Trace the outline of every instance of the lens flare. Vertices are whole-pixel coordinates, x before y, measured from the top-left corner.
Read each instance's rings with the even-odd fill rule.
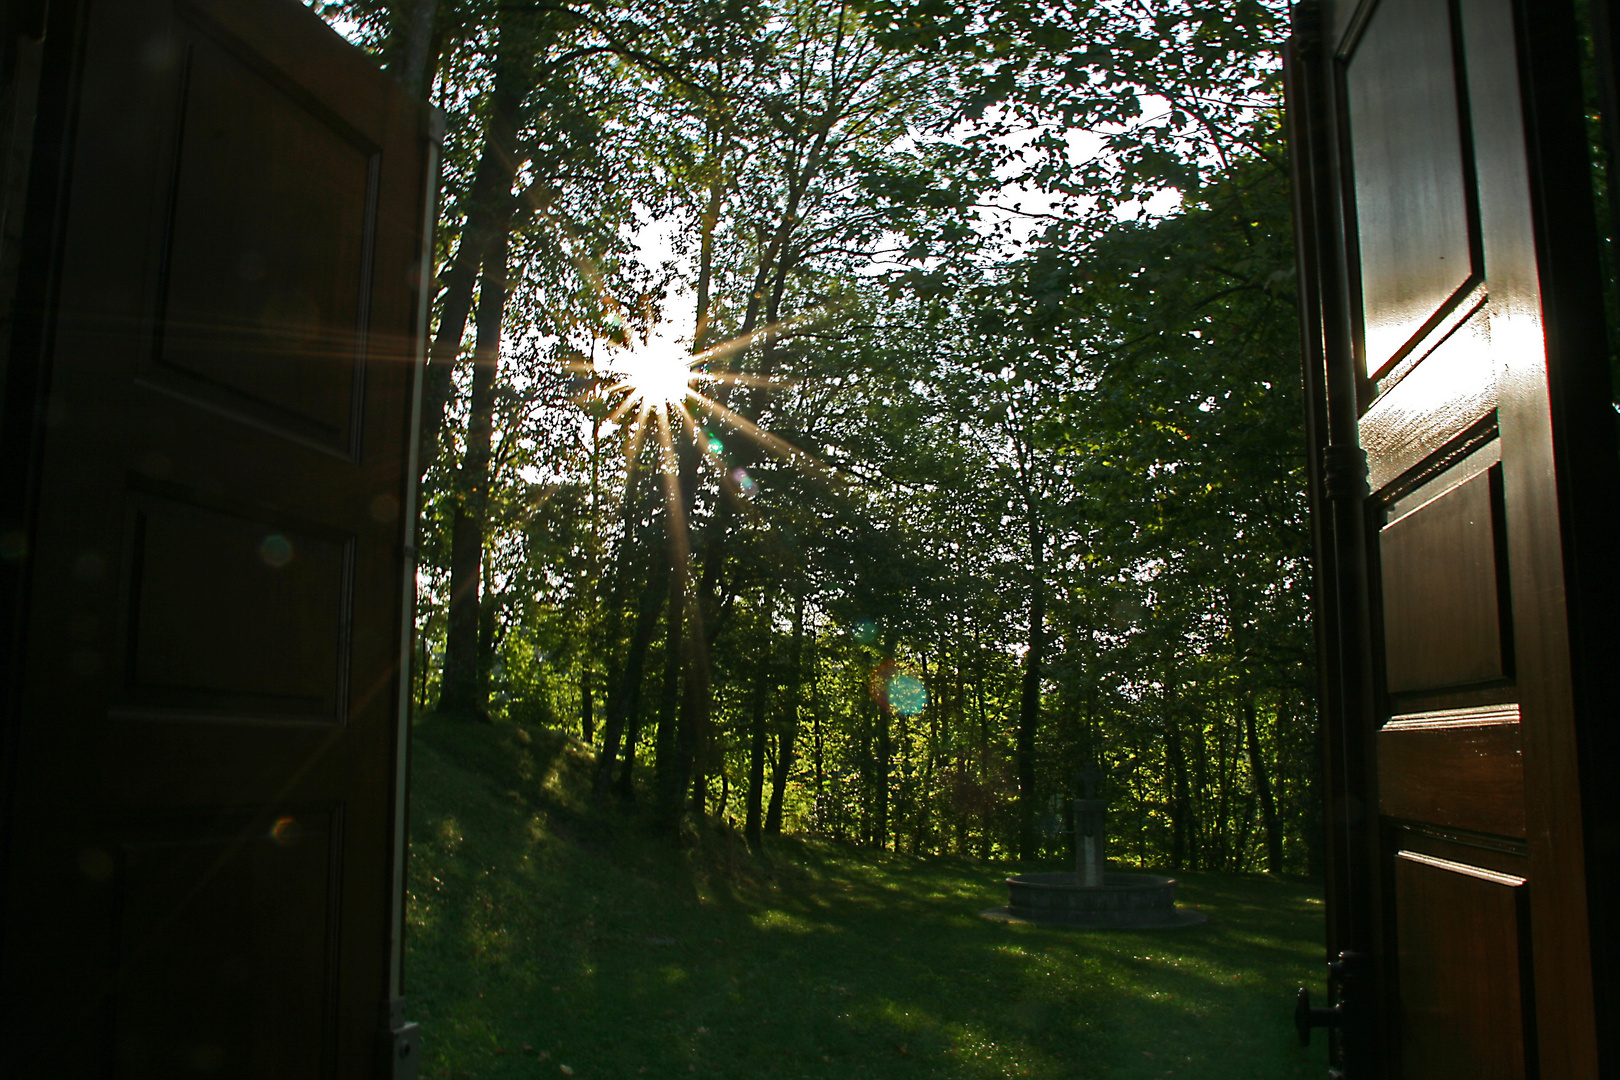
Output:
[[[275,569],[279,569],[287,564],[292,558],[294,553],[293,546],[287,538],[279,534],[271,534],[265,537],[259,548],[260,558],[268,565]]]
[[[889,680],[887,688],[888,704],[893,711],[907,717],[917,716],[927,707],[928,696],[926,688],[922,682],[914,676],[906,673],[898,673]]]
[[[275,821],[270,830],[270,838],[274,843],[284,847],[289,845],[296,841],[302,832],[296,820],[290,816],[282,816]]]

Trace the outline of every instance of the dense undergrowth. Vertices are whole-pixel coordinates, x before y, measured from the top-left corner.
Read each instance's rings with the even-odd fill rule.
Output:
[[[590,750],[545,728],[429,720],[417,724],[414,742],[407,989],[411,1015],[423,1025],[426,1077],[875,1077],[1272,1078],[1321,1074],[1322,1050],[1301,1050],[1291,1030],[1290,992],[1321,971],[1322,908],[1312,885],[1260,876],[1181,874],[1180,900],[1210,915],[1205,926],[1158,932],[1078,932],[993,923],[976,913],[1005,900],[1002,880],[1015,865],[904,856],[797,838],[777,838],[755,853],[728,827],[705,823],[690,827],[680,846],[656,835],[631,807],[591,807],[587,799]]]

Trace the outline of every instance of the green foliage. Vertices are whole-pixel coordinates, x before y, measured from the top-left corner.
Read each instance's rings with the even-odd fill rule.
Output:
[[[1031,838],[1036,816],[1061,815],[1078,767],[1102,764],[1124,859],[1214,870],[1316,870],[1314,703],[1288,191],[1277,130],[1281,3],[1088,0],[1066,4],[663,0],[644,5],[490,5],[463,0],[440,4],[436,95],[450,117],[438,258],[442,269],[466,229],[502,43],[522,39],[532,75],[518,114],[512,289],[505,315],[481,597],[495,715],[603,738],[604,716],[621,706],[629,748],[606,766],[634,776],[692,768],[698,802],[717,819],[747,819],[756,776],[781,777],[784,828],[917,854],[1064,853],[1062,834]],[[423,497],[419,702],[433,704],[443,643],[456,463],[466,439],[468,381],[463,371]],[[676,320],[691,340],[706,402],[682,411],[642,410],[609,368],[616,349]],[[393,7],[359,2],[340,6],[384,56],[400,33]],[[1173,188],[1180,205],[1159,217],[1141,208]],[[895,678],[919,701],[895,709]]]

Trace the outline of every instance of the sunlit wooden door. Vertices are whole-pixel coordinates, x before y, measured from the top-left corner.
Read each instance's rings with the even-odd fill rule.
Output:
[[[11,1077],[374,1077],[384,1052],[397,947],[399,770],[414,406],[423,244],[432,156],[421,115],[368,60],[295,0],[121,0],[50,6],[37,89],[39,105],[8,387],[7,476],[28,488],[5,522],[16,635],[8,640],[6,859],[0,985],[0,1075]]]
[[[1620,1071],[1613,980],[1617,810],[1616,617],[1616,463],[1582,106],[1579,38],[1571,4],[1538,0],[1335,0],[1296,7],[1290,65],[1290,130],[1296,171],[1318,560],[1330,853],[1330,955],[1346,954],[1332,981],[1341,1006],[1334,1058],[1347,1077],[1581,1079]]]

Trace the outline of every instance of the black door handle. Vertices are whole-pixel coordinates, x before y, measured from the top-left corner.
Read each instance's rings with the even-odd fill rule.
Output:
[[[1294,1015],[1294,1023],[1301,1046],[1309,1046],[1312,1029],[1318,1027],[1334,1028],[1340,1025],[1342,1017],[1342,1005],[1338,1004],[1328,1007],[1312,1006],[1308,989],[1299,987]]]

